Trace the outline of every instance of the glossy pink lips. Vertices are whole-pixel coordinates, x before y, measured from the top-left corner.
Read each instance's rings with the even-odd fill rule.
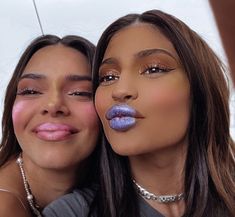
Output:
[[[78,132],[78,130],[71,126],[66,124],[45,123],[44,123],[37,126],[34,131],[39,138],[43,140],[50,141],[58,141],[66,139],[69,136]]]

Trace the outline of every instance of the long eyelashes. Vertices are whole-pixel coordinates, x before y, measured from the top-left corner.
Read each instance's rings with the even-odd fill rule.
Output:
[[[176,68],[169,67],[159,64],[148,64],[141,66],[138,72],[141,76],[142,75],[150,77],[156,77],[163,73],[166,73],[171,71],[175,69]],[[113,70],[109,70],[102,72],[102,70],[101,70],[99,78],[99,84],[102,85],[109,85],[113,83],[120,78],[120,73]]]
[[[81,91],[71,91],[73,92],[69,92],[68,95],[73,96],[81,97],[92,98],[92,93],[91,92]]]
[[[33,88],[23,88],[25,89],[21,89],[17,90],[17,95],[24,95],[22,96],[27,95],[36,95],[43,94],[41,92]]]
[[[151,75],[149,74],[160,73],[166,73],[170,71],[174,70],[174,68],[167,67],[159,64],[149,64],[151,65],[146,65],[143,67],[144,68],[140,70],[140,74],[146,74],[147,76],[147,74]]]
[[[26,96],[32,96],[44,94],[38,90],[37,90],[33,88],[30,88],[26,87],[28,88],[20,89],[17,91],[17,95]],[[84,91],[72,90],[74,91],[69,91],[67,94],[70,96],[78,97],[83,98],[90,98],[88,99],[92,98],[92,93],[88,91]]]
[[[100,76],[99,79],[99,83],[105,85],[111,84],[112,82],[119,79],[119,76],[117,75],[111,74],[107,74],[109,75]]]

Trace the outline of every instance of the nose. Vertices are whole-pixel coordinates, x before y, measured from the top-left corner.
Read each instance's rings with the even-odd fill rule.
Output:
[[[63,96],[57,93],[55,93],[53,94],[47,98],[45,103],[42,109],[42,114],[45,115],[47,114],[53,117],[64,116],[68,116],[70,113],[70,111],[68,107],[64,101]]]
[[[135,85],[134,80],[131,79],[126,76],[125,77],[120,76],[119,80],[118,80],[114,86],[112,93],[112,97],[115,101],[124,102],[125,102],[136,99],[138,96],[138,92]]]

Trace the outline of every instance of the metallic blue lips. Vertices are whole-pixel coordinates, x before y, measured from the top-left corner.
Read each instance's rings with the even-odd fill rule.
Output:
[[[120,132],[126,131],[132,127],[136,124],[136,117],[135,119],[136,114],[136,110],[133,108],[125,104],[118,104],[120,105],[116,105],[110,108],[106,114],[106,119],[110,120],[109,121],[109,124],[111,128],[117,131],[122,131]]]

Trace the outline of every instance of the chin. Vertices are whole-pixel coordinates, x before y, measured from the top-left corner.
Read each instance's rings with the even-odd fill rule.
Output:
[[[123,156],[129,156],[136,155],[140,154],[138,148],[136,148],[136,147],[132,145],[122,144],[118,143],[120,144],[115,145],[117,144],[113,144],[112,147],[113,151],[117,154]]]
[[[41,164],[42,168],[52,170],[58,171],[62,170],[60,171],[67,170],[69,173],[68,169],[70,168],[74,168],[76,164],[76,163],[70,161],[72,160],[66,160],[58,159],[60,160],[54,159],[50,159],[52,160],[47,160],[43,163]]]

